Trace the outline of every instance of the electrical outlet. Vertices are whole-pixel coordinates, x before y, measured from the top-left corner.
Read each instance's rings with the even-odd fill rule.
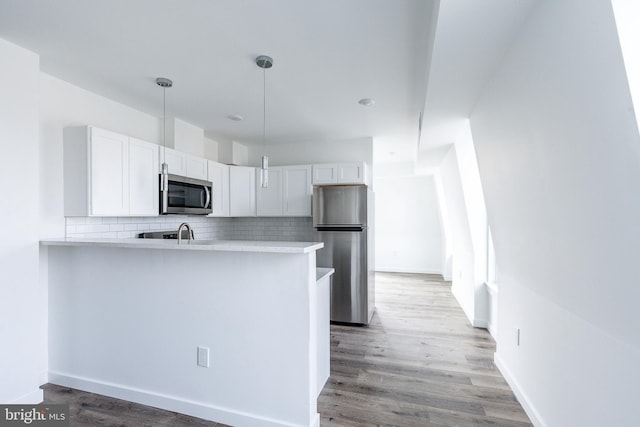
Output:
[[[516,335],[516,346],[520,347],[520,341],[521,333],[520,328],[516,327],[515,329]]]
[[[197,349],[197,366],[208,368],[209,366],[209,348],[205,347],[198,346]]]

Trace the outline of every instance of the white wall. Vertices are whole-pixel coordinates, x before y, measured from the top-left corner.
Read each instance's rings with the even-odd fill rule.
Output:
[[[376,248],[375,260],[376,270],[381,271],[441,274],[442,246],[442,236],[438,208],[438,202],[432,176],[415,176],[408,175],[375,178],[376,195],[375,200],[376,224],[375,232]]]
[[[35,54],[0,39],[0,146],[3,152],[0,179],[3,184],[2,191],[3,207],[0,214],[4,228],[0,242],[0,340],[0,403],[39,403],[42,399],[42,391],[38,388],[46,379],[47,364],[46,359],[46,289],[41,286],[39,279],[38,202],[37,196],[38,191],[38,83],[39,57]]]
[[[40,237],[64,237],[65,227],[63,209],[63,170],[62,153],[63,129],[67,126],[92,125],[155,143],[161,143],[161,119],[157,118],[78,87],[44,73],[40,73],[39,81],[40,97],[40,209]]]
[[[176,118],[167,118],[167,146],[182,152],[191,154],[200,157],[204,157],[205,149],[204,142],[204,130],[180,119]]]
[[[640,252],[640,142],[610,2],[595,0],[539,1],[505,59],[485,89],[472,114],[471,121],[499,269],[498,342],[496,360],[537,425],[558,426],[640,425],[640,414],[637,409],[640,392],[640,337],[636,310],[640,299],[638,256]],[[521,329],[521,346],[515,345],[515,328]]]

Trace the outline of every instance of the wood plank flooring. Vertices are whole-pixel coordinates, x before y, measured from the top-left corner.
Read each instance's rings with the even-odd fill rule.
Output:
[[[359,328],[331,325],[331,376],[318,400],[318,410],[321,415],[321,427],[340,426],[476,426],[480,425],[525,426],[532,425],[494,364],[495,342],[486,330],[471,327],[466,317],[451,293],[450,283],[442,281],[439,275],[376,273],[376,313],[369,327]]]
[[[376,312],[370,327],[331,326],[331,376],[318,400],[318,411],[321,417],[321,427],[384,426],[408,427],[447,426],[531,426],[529,420],[493,363],[495,344],[487,331],[471,327],[451,293],[449,284],[432,275],[376,273]],[[45,403],[70,403],[71,426],[224,426],[220,424],[116,399],[48,384],[44,387]]]

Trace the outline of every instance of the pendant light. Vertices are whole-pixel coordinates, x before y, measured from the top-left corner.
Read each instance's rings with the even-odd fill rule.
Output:
[[[172,80],[167,78],[159,77],[155,80],[157,85],[163,88],[163,160],[161,166],[161,175],[160,188],[162,196],[161,204],[163,208],[160,212],[166,212],[168,208],[168,166],[166,162],[166,88],[171,88],[173,84]]]
[[[261,159],[261,188],[268,188],[268,157],[266,154],[266,69],[273,67],[273,60],[270,56],[262,55],[256,58],[256,62],[257,66],[263,69],[263,142],[263,155]]]

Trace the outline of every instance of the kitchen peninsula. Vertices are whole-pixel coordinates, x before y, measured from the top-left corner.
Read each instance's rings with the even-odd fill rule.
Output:
[[[328,282],[332,269],[316,270],[315,253],[324,244],[309,242],[197,241],[178,245],[176,241],[132,239],[54,239],[41,242],[47,263],[49,284],[49,382],[137,402],[235,426],[318,426],[317,396],[328,375]]]

